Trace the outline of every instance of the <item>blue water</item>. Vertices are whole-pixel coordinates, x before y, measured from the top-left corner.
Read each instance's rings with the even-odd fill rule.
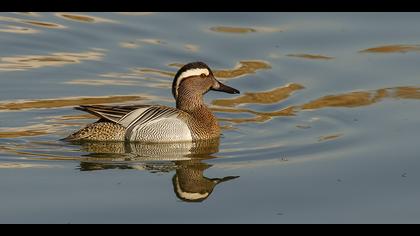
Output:
[[[418,152],[420,93],[418,66],[420,62],[420,28],[412,26],[420,21],[420,13],[101,13],[0,13],[0,190],[0,223],[416,223],[420,222],[420,208],[416,201],[420,197],[420,162]],[[220,119],[223,134],[219,144],[197,148],[182,146],[101,144],[81,145],[65,143],[59,140],[96,119],[72,108],[80,104],[159,104],[175,106],[171,91],[172,79],[180,65],[197,60],[206,62],[221,81],[241,91],[240,95],[211,92],[205,95],[206,102]]]

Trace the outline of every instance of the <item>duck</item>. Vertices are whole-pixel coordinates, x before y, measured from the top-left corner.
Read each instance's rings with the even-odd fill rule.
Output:
[[[208,65],[200,61],[187,63],[179,69],[175,75],[172,84],[172,94],[176,102],[176,108],[162,105],[118,105],[114,106],[106,105],[81,105],[74,108],[97,116],[99,120],[90,124],[63,139],[67,141],[134,141],[154,143],[179,142],[186,142],[219,138],[221,133],[219,124],[217,118],[204,102],[203,96],[210,91],[218,91],[230,94],[240,94],[239,90],[224,84],[217,80]]]

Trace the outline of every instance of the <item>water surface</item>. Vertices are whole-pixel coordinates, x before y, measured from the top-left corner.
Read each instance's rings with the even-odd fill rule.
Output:
[[[0,189],[0,223],[350,223],[420,223],[420,157],[418,153],[420,105],[420,28],[414,27],[420,20],[420,13],[45,13],[0,13]],[[94,116],[72,109],[79,104],[159,104],[175,106],[171,91],[172,80],[178,68],[186,63],[199,60],[206,62],[221,81],[241,91],[240,96],[214,92],[206,94],[206,102],[219,118],[224,133],[218,142],[205,143],[152,145],[148,144],[100,143],[70,144],[59,140],[95,120]]]

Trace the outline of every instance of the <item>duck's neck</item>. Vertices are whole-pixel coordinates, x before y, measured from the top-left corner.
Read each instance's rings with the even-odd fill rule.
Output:
[[[199,109],[204,109],[202,108],[208,109],[203,100],[203,95],[194,91],[190,91],[186,90],[182,91],[182,89],[179,94],[182,94],[182,96],[179,96],[176,102],[176,107],[179,109],[188,113],[191,113]]]
[[[182,91],[182,96],[179,96],[176,103],[176,107],[181,110],[189,114],[196,122],[189,123],[194,134],[201,138],[214,138],[220,136],[220,128],[217,119],[208,107],[204,103],[202,94],[198,94],[194,91]]]
[[[187,91],[181,91],[183,96],[179,96],[176,103],[176,108],[188,113],[193,117],[199,120],[209,126],[218,126],[217,119],[209,108],[205,104],[203,98],[203,94],[198,93],[194,91],[190,91],[186,90]]]

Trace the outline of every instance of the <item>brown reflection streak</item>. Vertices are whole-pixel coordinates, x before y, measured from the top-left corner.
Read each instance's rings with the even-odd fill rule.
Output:
[[[53,23],[46,22],[34,21],[26,21],[28,20],[24,21],[23,22],[31,25],[43,27],[50,28],[66,28],[65,26]]]
[[[38,124],[34,124],[36,125],[24,126],[26,127],[10,128],[0,128],[0,138],[12,138],[33,136],[37,136],[44,135],[50,133],[51,133],[56,130],[56,125]]]
[[[68,120],[72,120],[89,119],[96,118],[96,116],[86,113],[88,114],[74,115],[65,115],[57,117],[56,116],[56,120],[60,120],[64,121]]]
[[[255,104],[269,104],[276,103],[280,101],[285,99],[290,96],[290,94],[297,90],[303,89],[304,87],[298,84],[289,84],[289,85],[265,92],[249,93],[244,93],[246,94],[232,99],[225,99],[213,100],[212,104],[220,106],[228,106],[230,107],[242,104],[252,103]]]
[[[53,99],[37,100],[17,102],[0,103],[0,110],[20,110],[24,109],[45,108],[54,108],[71,106],[91,104],[117,103],[122,102],[133,101],[144,100],[145,98],[141,96],[132,95],[130,96],[115,96],[93,97],[85,97],[63,98]]]
[[[388,45],[384,46],[376,47],[365,49],[358,52],[365,53],[405,53],[415,51],[420,51],[420,45]]]
[[[269,112],[259,112],[248,109],[228,108],[225,107],[234,107],[243,104],[270,104],[277,103],[283,100],[288,98],[293,92],[305,88],[301,85],[297,84],[289,84],[289,85],[265,92],[250,93],[246,93],[245,95],[232,99],[226,99],[214,100],[212,104],[214,105],[224,107],[222,108],[212,108],[213,111],[221,112],[248,113],[255,115],[254,117],[248,118],[224,118],[219,120],[224,121],[235,123],[260,122],[264,122],[269,120],[273,117],[282,116],[291,116],[295,115],[296,109],[294,106],[287,107],[280,110]]]
[[[48,134],[50,132],[48,132],[44,130],[24,130],[20,131],[16,131],[2,132],[0,130],[0,138],[14,138],[21,137],[36,136]]]
[[[323,141],[333,140],[338,138],[342,136],[342,134],[333,134],[335,135],[331,135],[323,136],[319,137],[318,141],[320,142]]]
[[[211,27],[210,30],[215,32],[230,33],[245,33],[256,32],[256,30],[252,28],[238,27],[220,26],[216,26],[218,27]]]
[[[301,106],[302,109],[317,109],[327,107],[357,107],[370,105],[377,102],[386,97],[387,97],[388,93],[385,89],[381,89],[373,92],[366,91],[368,92],[354,92],[346,94],[336,95],[332,95],[326,96],[316,100],[312,101]]]
[[[82,115],[52,116],[48,117],[44,119],[45,124],[38,124],[21,127],[13,128],[0,128],[0,138],[15,138],[26,137],[39,136],[53,133],[59,131],[62,127],[69,126],[81,126],[85,124],[84,122],[67,122],[69,121],[85,119],[98,119],[94,115],[88,114],[80,114]]]
[[[17,71],[30,69],[51,66],[62,66],[67,64],[80,63],[85,60],[95,60],[97,61],[102,59],[104,55],[103,53],[95,51],[89,51],[85,52],[77,53],[63,52],[57,53],[53,53],[49,55],[29,55],[9,57],[4,57],[0,58],[0,71]]]
[[[301,109],[319,109],[327,107],[345,107],[349,108],[365,106],[373,104],[379,102],[385,98],[404,99],[420,99],[420,87],[396,87],[394,88],[390,88],[380,89],[372,91],[368,91],[354,92],[338,95],[331,95],[320,98],[300,106]]]
[[[308,59],[313,59],[317,60],[315,59],[322,60],[330,60],[335,58],[333,57],[326,56],[322,55],[308,54],[289,54],[286,56],[293,57]]]
[[[238,65],[233,69],[225,70],[216,70],[214,73],[216,77],[221,78],[236,78],[247,74],[251,74],[256,72],[257,70],[266,69],[271,69],[271,65],[267,62],[261,61],[240,61]]]
[[[236,123],[261,122],[269,121],[272,117],[281,116],[293,116],[297,112],[302,110],[319,109],[330,107],[334,107],[351,108],[371,105],[381,101],[386,98],[403,99],[420,99],[420,87],[406,87],[385,88],[372,91],[363,91],[334,95],[328,95],[301,105],[290,106],[277,111],[267,112],[259,112],[248,109],[234,108],[233,107],[244,103],[251,104],[262,104],[261,100],[257,99],[253,100],[253,96],[249,96],[248,98],[244,99],[241,97],[234,99],[230,99],[222,100],[224,102],[219,102],[220,100],[215,100],[214,104],[221,107],[212,107],[212,110],[216,112],[235,113],[246,113],[255,115],[254,117],[248,118],[222,118],[218,120]],[[273,103],[276,103],[287,97],[281,98],[281,95],[279,100],[274,100]],[[268,102],[273,101],[268,98]],[[307,127],[297,127],[300,128],[309,128]]]
[[[15,151],[13,152],[20,155],[29,156],[39,156],[43,158],[25,158],[28,160],[66,160],[78,160],[82,159],[80,157],[62,156],[55,155],[51,154],[41,153],[35,153],[19,151]]]
[[[76,21],[80,22],[89,23],[115,23],[115,21],[108,19],[98,17],[83,15],[77,14],[59,13],[54,14],[58,17],[68,20]]]
[[[247,109],[236,109],[212,108],[213,111],[221,112],[234,113],[249,113],[255,115],[255,117],[247,118],[221,118],[218,120],[222,121],[225,121],[234,123],[239,124],[239,123],[260,122],[264,122],[278,116],[291,116],[295,115],[295,107],[291,106],[277,111],[267,112],[259,112]]]
[[[12,17],[8,17],[0,16],[0,21],[12,22],[25,24],[29,24],[29,25],[42,27],[49,28],[67,28],[63,25],[57,24],[55,23],[38,21],[28,20]]]
[[[418,87],[400,87],[395,90],[394,98],[408,99],[420,99],[420,88]]]

